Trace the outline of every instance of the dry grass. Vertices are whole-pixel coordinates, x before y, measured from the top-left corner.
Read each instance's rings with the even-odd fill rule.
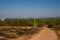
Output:
[[[33,38],[35,34],[36,35],[35,33],[34,35],[23,35],[20,37],[18,37],[14,39],[7,38],[6,40],[28,40],[32,38],[32,36]],[[60,40],[60,35],[59,37],[60,33],[60,32],[57,32],[57,33],[59,40]],[[26,27],[28,29],[33,28],[31,27]],[[6,27],[7,28],[13,28],[11,27]],[[21,28],[19,27],[13,27],[16,28]],[[25,27],[20,27],[24,29]],[[5,27],[3,27],[0,28],[0,29],[3,28]],[[9,31],[8,34],[10,34]],[[14,32],[13,34],[15,34]],[[59,34],[59,35],[58,36],[58,34]],[[1,37],[0,36],[0,38],[1,38]],[[4,38],[5,38],[5,37],[4,36]]]

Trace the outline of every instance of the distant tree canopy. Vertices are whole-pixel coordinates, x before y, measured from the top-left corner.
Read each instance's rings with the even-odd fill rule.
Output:
[[[34,19],[32,18],[22,18],[20,19],[6,19],[3,21],[0,20],[0,26],[33,26],[34,24]],[[36,23],[37,27],[41,27],[47,24],[49,28],[50,27],[60,27],[60,18],[36,18]]]

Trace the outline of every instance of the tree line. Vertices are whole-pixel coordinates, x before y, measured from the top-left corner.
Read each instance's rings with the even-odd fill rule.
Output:
[[[32,18],[21,18],[17,19],[6,19],[3,21],[0,20],[0,26],[34,26],[34,19]],[[60,27],[60,18],[37,18],[35,19],[37,27],[41,27],[45,25],[48,25],[50,27]]]

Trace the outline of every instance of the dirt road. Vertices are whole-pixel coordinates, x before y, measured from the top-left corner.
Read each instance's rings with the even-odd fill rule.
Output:
[[[23,37],[15,39],[9,39],[12,40],[58,40],[58,38],[55,32],[52,30],[46,27],[44,27],[42,31],[41,29],[41,33],[40,31],[39,34],[34,35],[31,39],[25,38],[27,37],[21,38]]]
[[[44,27],[44,28],[40,33],[36,35],[32,38],[29,40],[58,40],[58,38],[54,31],[46,27]]]

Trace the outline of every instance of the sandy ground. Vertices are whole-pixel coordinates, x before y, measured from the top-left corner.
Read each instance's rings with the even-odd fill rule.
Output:
[[[40,30],[42,31],[32,37],[33,38],[29,39],[26,37],[22,38],[21,36],[21,38],[13,39],[9,39],[12,40],[28,40],[26,39],[31,40],[58,40],[58,38],[54,31],[46,27],[45,26],[43,30]]]
[[[40,33],[36,35],[32,38],[29,40],[58,40],[58,38],[54,31],[46,27],[44,27],[44,28]]]

